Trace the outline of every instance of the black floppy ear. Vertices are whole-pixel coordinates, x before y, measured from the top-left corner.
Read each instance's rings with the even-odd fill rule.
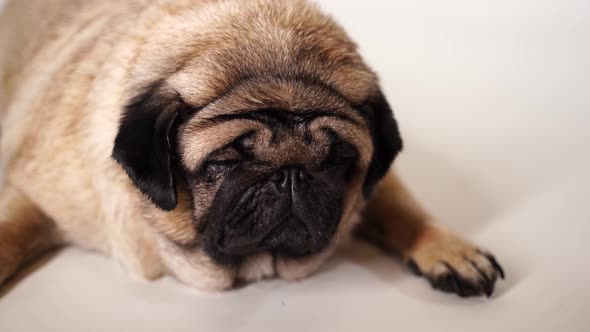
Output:
[[[364,108],[371,135],[374,148],[373,157],[370,164],[364,184],[364,191],[365,197],[369,197],[375,186],[385,175],[388,171],[393,161],[397,155],[402,149],[403,145],[397,123],[394,117],[393,112],[382,92],[378,91],[369,99]]]
[[[167,96],[161,90],[161,84],[156,83],[141,94],[137,96],[126,106],[121,120],[118,134],[115,141],[112,156],[125,170],[136,186],[156,205],[163,210],[170,211],[177,206],[177,196],[172,165],[172,150],[171,137],[177,115],[178,102],[176,96]]]

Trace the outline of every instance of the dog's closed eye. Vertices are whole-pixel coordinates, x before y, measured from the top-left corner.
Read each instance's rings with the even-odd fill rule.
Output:
[[[203,168],[203,174],[205,178],[208,183],[213,183],[217,181],[225,174],[240,164],[241,160],[237,159],[230,159],[228,160],[211,160],[206,162]]]

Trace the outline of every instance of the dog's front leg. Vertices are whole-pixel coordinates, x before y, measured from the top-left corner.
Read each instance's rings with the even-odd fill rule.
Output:
[[[498,278],[504,278],[504,272],[494,257],[488,252],[478,248],[469,242],[433,223],[431,218],[419,205],[404,187],[392,169],[378,186],[368,207],[366,220],[359,228],[360,234],[385,249],[399,254],[407,265],[418,274],[428,279],[433,287],[444,291],[456,293],[463,297],[485,295],[489,296],[493,293],[495,283]]]
[[[24,264],[36,258],[58,243],[53,222],[21,192],[7,184],[0,193],[0,285],[13,275]]]

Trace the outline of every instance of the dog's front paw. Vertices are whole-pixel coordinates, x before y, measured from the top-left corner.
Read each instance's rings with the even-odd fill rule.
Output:
[[[477,248],[463,240],[451,234],[438,230],[429,230],[419,240],[407,259],[408,266],[418,275],[423,276],[429,280],[433,288],[448,292],[455,293],[462,297],[478,296],[485,295],[489,297],[493,292],[495,284],[498,278],[504,278],[504,273],[502,268],[491,254]]]

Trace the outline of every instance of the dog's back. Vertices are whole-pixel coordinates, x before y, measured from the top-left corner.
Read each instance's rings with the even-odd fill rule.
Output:
[[[95,224],[100,222],[100,200],[97,196],[98,181],[93,181],[93,177],[109,160],[109,147],[105,146],[102,151],[92,143],[98,135],[114,135],[119,115],[107,112],[97,115],[90,111],[102,112],[99,103],[90,103],[88,98],[100,76],[101,68],[107,63],[115,43],[115,37],[119,38],[118,27],[122,27],[127,15],[134,15],[129,6],[142,4],[138,1],[46,0],[9,0],[0,19],[0,43],[2,50],[0,60],[2,92],[0,96],[1,146],[0,154],[5,168],[6,178],[10,185],[20,188],[32,200],[43,207],[48,215],[55,220],[68,220],[67,233],[93,234],[79,241],[92,248],[103,249],[105,241]],[[105,123],[101,126],[97,124],[95,132],[87,132],[92,116]],[[110,89],[104,88],[104,93],[114,93]]]
[[[59,39],[60,34],[64,33],[68,26],[76,25],[76,17],[80,17],[82,12],[92,6],[93,1],[85,0],[29,0],[25,1],[15,0],[9,0],[5,5],[0,16],[0,43],[2,51],[0,55],[0,114],[4,115],[7,111],[7,105],[20,84],[26,77],[24,73],[26,67],[49,44]]]

